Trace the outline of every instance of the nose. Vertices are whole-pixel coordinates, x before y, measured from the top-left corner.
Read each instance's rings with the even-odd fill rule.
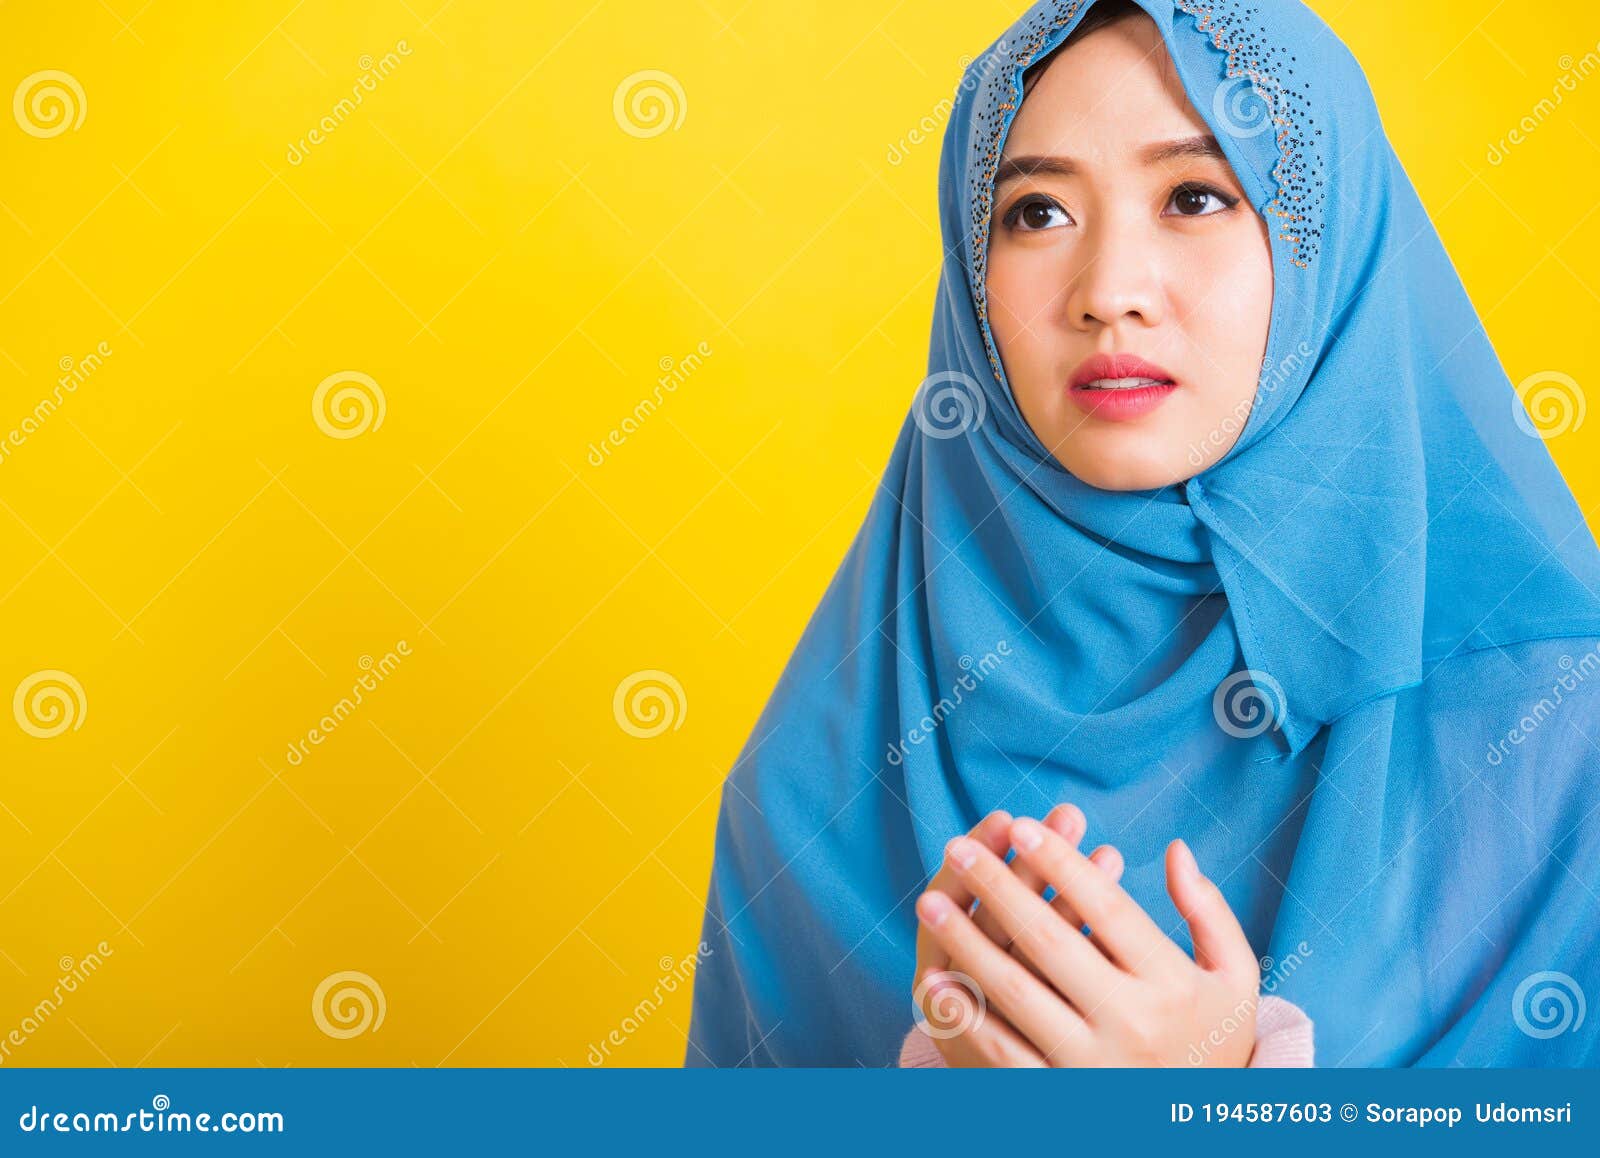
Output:
[[[1067,324],[1078,331],[1093,332],[1102,326],[1157,326],[1163,319],[1163,278],[1154,239],[1131,222],[1116,220],[1113,214],[1088,227],[1080,244],[1075,248],[1070,287],[1065,303]]]

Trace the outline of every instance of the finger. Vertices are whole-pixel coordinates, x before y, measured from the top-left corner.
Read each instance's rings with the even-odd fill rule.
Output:
[[[1081,852],[1035,821],[1025,817],[1013,821],[1011,838],[1019,857],[1029,860],[1094,932],[1098,940],[1122,968],[1133,975],[1156,980],[1178,976],[1193,965],[1189,958],[1122,887],[1093,866]]]
[[[948,1067],[1040,1068],[1046,1065],[1042,1056],[997,1012],[988,1009],[986,1003],[968,985],[969,979],[949,971],[934,971],[925,976],[917,989],[918,1003],[926,1018],[917,1028],[932,1038]]]
[[[1044,824],[1061,834],[1063,838],[1076,845],[1088,826],[1083,814],[1075,805],[1061,804],[1050,810],[1043,820]],[[1010,948],[1010,940],[990,907],[980,903],[974,914],[974,919],[978,927],[1003,947]],[[1012,860],[1011,867],[1025,887],[1042,894],[1047,884],[1030,866],[1019,860]],[[1003,856],[1009,845],[1009,822],[1004,835],[1005,845],[995,851],[997,856]]]
[[[1087,819],[1080,808],[1070,803],[1064,803],[1056,806],[1044,817],[1042,823],[1076,847],[1087,831]],[[1015,857],[1010,863],[1013,870],[1021,881],[1033,891],[1041,893],[1048,887],[1048,883],[1030,863]],[[1007,836],[1009,848],[1009,825]]]
[[[951,842],[948,856],[984,905],[989,905],[1011,941],[1036,964],[1050,984],[1081,1011],[1096,1008],[1126,976],[1072,924],[1063,920],[1053,907],[1038,894],[1024,887],[1009,866],[976,842],[959,839]],[[1103,873],[1073,849],[1073,853],[1094,875],[1103,877]],[[1057,833],[1049,832],[1050,837],[1064,848],[1072,848]],[[1050,831],[1032,820],[1034,831]]]
[[[1104,843],[1090,853],[1088,859],[1105,873],[1112,882],[1120,881],[1125,865],[1122,855],[1114,846]],[[1081,930],[1086,927],[1086,923],[1073,907],[1069,898],[1058,893],[1050,902],[1067,922]],[[1090,926],[1090,940],[1104,952],[1108,952],[1097,934]]]
[[[954,966],[973,980],[983,1001],[1000,1012],[1051,1065],[1091,1065],[1095,1040],[1091,1029],[1071,1006],[977,928],[974,922],[942,893],[930,890],[918,898],[916,907],[920,921],[948,953]]]
[[[1010,843],[1010,825],[1014,822],[1011,814],[1002,810],[995,810],[985,816],[966,835],[988,848],[997,856],[1003,855]],[[965,910],[970,909],[975,897],[966,883],[952,865],[947,854],[944,862],[927,886],[942,891]]]
[[[980,903],[974,914],[975,923],[992,939],[1010,952],[1038,977],[1049,980],[1022,948],[1013,944],[994,913],[992,907]],[[1087,819],[1076,805],[1064,802],[1053,807],[1041,822],[1056,831],[1073,844],[1081,840],[1087,826]],[[1010,863],[1012,869],[1025,886],[1041,895],[1048,885],[1032,868],[1019,858],[1014,858]],[[1071,913],[1069,909],[1062,913],[1064,919],[1071,921]],[[1005,842],[1009,848],[1009,825]],[[1004,848],[996,854],[1004,856]]]
[[[1167,888],[1177,908],[1189,927],[1197,965],[1243,979],[1259,975],[1257,959],[1237,918],[1219,887],[1201,873],[1192,852],[1184,841],[1176,838],[1167,848],[1166,860]]]
[[[1112,845],[1101,845],[1090,854],[1089,861],[1104,871],[1113,882],[1119,880],[1124,869],[1124,861],[1119,851]],[[1087,926],[1073,908],[1068,898],[1058,895],[1051,899],[1050,904],[1066,923],[1081,931]],[[1018,947],[1012,946],[1011,951],[1037,972],[1032,960]],[[1091,943],[1109,957],[1109,953],[1097,935],[1090,930],[1089,935]],[[978,911],[984,912],[981,904]]]
[[[966,834],[1001,855],[1009,846],[1009,826],[1013,817],[1001,809],[989,813]],[[929,883],[928,888],[942,890],[965,910],[970,909],[973,897],[951,867],[947,859]],[[948,956],[925,932],[919,923],[917,939],[917,977],[926,969],[943,969],[949,966]]]

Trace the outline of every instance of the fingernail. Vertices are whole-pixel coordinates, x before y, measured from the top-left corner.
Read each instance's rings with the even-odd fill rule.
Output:
[[[1043,841],[1043,828],[1038,822],[1028,817],[1018,818],[1012,828],[1012,842],[1019,851],[1026,852],[1036,849]]]
[[[1179,846],[1180,858],[1186,866],[1186,870],[1193,875],[1201,876],[1195,856],[1185,841],[1179,838],[1177,842]]]
[[[938,927],[946,921],[953,911],[953,905],[945,895],[937,891],[929,891],[921,895],[915,905],[919,918],[931,926]]]
[[[970,869],[975,862],[977,857],[976,846],[970,841],[963,837],[953,838],[946,846],[947,856],[963,869]]]
[[[1087,822],[1082,810],[1073,804],[1063,802],[1051,810],[1051,815],[1055,815],[1066,825],[1062,835],[1067,839],[1074,842],[1081,840],[1086,831]]]
[[[1075,834],[1074,840],[1081,840],[1086,833],[1087,827],[1087,818],[1079,806],[1068,804],[1067,808],[1072,821],[1072,830]]]

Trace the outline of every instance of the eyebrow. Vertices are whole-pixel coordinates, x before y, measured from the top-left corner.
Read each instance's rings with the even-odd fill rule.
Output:
[[[1027,176],[1071,177],[1079,172],[1078,162],[1070,157],[1046,155],[1024,155],[1000,160],[994,183],[996,188],[1008,181]],[[1151,144],[1140,150],[1139,156],[1147,167],[1178,160],[1205,158],[1227,161],[1214,135],[1203,135]]]

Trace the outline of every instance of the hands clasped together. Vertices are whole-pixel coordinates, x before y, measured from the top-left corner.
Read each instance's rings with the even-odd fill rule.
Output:
[[[1192,959],[1119,884],[1124,862],[1114,846],[1102,845],[1087,857],[1077,849],[1088,824],[1077,806],[1062,803],[1040,821],[996,811],[946,846],[946,861],[915,905],[919,920],[914,1000],[928,1020],[924,1026],[950,1067],[1247,1066],[1254,1043],[1260,974],[1256,956],[1219,887],[1201,873],[1192,853],[1181,839],[1167,845],[1166,889],[1189,928],[1196,955]],[[1008,846],[1018,853],[1010,863],[1004,859]],[[1047,885],[1056,891],[1051,901],[1042,897]]]

